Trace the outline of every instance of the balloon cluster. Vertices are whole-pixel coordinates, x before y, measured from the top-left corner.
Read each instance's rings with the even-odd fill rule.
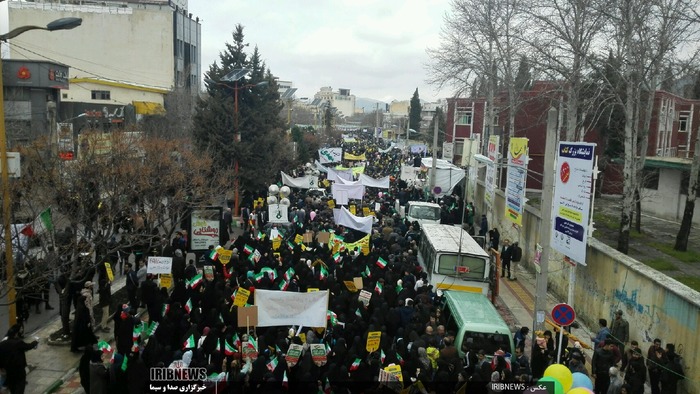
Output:
[[[551,382],[550,387],[553,385],[553,391],[548,390],[550,394],[593,394],[593,384],[591,379],[585,374],[578,372],[573,373],[565,366],[561,364],[552,364],[545,370],[544,375],[538,382],[539,383]]]

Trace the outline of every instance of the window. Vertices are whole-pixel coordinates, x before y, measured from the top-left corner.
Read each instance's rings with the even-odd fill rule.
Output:
[[[684,133],[688,131],[689,116],[689,112],[680,112],[679,115],[679,123],[678,132],[682,132]]]
[[[642,177],[643,187],[647,189],[654,190],[658,190],[659,182],[659,168],[646,168],[643,170]]]
[[[456,124],[459,125],[471,125],[472,123],[472,112],[470,111],[459,111],[458,109],[457,114],[457,120]]]
[[[68,98],[68,94],[66,93],[62,93],[62,97],[63,99],[67,99]]]
[[[93,90],[92,92],[91,90],[91,98],[94,100],[110,100],[111,98],[110,91]]]

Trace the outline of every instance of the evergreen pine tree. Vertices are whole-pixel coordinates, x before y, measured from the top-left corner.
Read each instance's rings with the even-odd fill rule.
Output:
[[[409,128],[414,130],[420,134],[420,128],[422,107],[419,96],[417,87],[410,101],[409,124]]]

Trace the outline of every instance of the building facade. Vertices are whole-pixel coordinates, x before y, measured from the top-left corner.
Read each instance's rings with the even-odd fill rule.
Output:
[[[330,106],[336,108],[338,115],[342,117],[348,117],[354,115],[355,111],[356,96],[350,94],[350,89],[338,89],[338,91],[333,91],[332,87],[322,87],[314,96],[315,99],[319,99],[322,103],[326,102],[330,104]]]
[[[150,0],[100,1],[63,0],[59,1],[39,0],[31,2],[8,0],[9,29],[27,25],[44,25],[56,19],[67,17],[81,17],[83,24],[74,30],[49,33],[44,31],[29,31],[9,41],[7,58],[17,60],[48,60],[70,66],[68,74],[69,88],[62,91],[56,101],[57,109],[56,123],[74,122],[76,130],[85,126],[85,122],[92,118],[92,124],[123,124],[143,116],[164,113],[164,96],[178,88],[196,96],[200,89],[201,63],[201,23],[187,11],[187,1]],[[34,111],[47,113],[45,108],[33,108]]]

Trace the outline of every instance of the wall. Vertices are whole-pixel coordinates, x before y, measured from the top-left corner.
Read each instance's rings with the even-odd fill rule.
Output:
[[[649,189],[643,189],[642,194],[642,208],[644,212],[649,212],[655,215],[672,220],[678,220],[682,219],[687,196],[683,194],[679,194],[681,183],[681,171],[673,169],[659,168],[659,181],[657,190]],[[696,202],[695,211],[693,217],[693,223],[697,225],[700,224],[700,201]]]
[[[700,294],[677,281],[648,267],[590,237],[587,253],[587,266],[577,267],[574,294],[574,306],[579,320],[589,327],[597,327],[598,318],[606,318],[611,321],[614,311],[621,308],[630,325],[630,337],[638,342],[645,353],[654,338],[660,338],[664,344],[675,343],[677,351],[684,357],[686,379],[682,385],[687,392],[700,393],[700,355],[694,350],[700,348],[700,336],[697,332],[700,321]],[[542,224],[539,210],[527,205],[521,230],[515,229],[505,217],[503,191],[497,190],[493,213],[488,214],[490,228],[498,227],[503,239],[519,240],[524,253],[521,264],[534,272],[532,262],[536,243],[541,242],[539,231]],[[561,254],[553,251],[550,255],[548,280],[549,290],[561,300],[566,300],[569,286],[569,269]],[[474,201],[479,216],[484,212],[483,183],[479,180]],[[548,305],[546,310],[550,310],[553,305]]]
[[[44,25],[58,18],[80,16],[83,20],[82,25],[72,30],[51,32],[41,31],[30,31],[10,41],[12,59],[36,58],[35,52],[55,62],[70,65],[70,77],[99,78],[157,88],[170,89],[174,80],[173,13],[168,5],[157,6],[147,9],[134,5],[127,7],[111,7],[9,2],[10,28],[27,25]]]

